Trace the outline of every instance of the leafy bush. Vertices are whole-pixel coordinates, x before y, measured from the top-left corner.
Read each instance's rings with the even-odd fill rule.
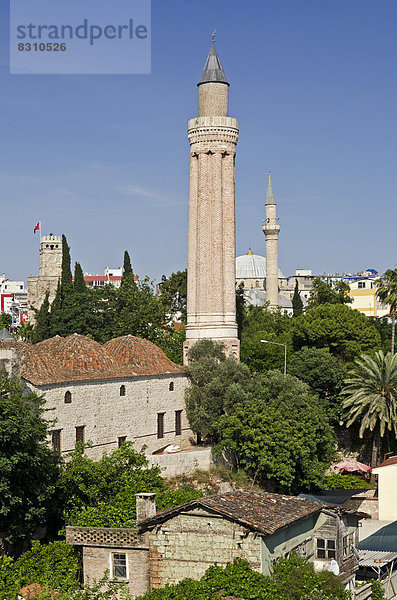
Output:
[[[71,456],[71,460],[66,463],[59,482],[58,488],[60,503],[64,510],[64,521],[70,525],[100,527],[135,527],[136,505],[135,494],[142,492],[156,492],[156,505],[158,510],[169,508],[202,496],[203,492],[187,486],[177,490],[170,490],[161,476],[160,467],[149,467],[144,453],[135,451],[132,443],[127,442],[109,454],[104,454],[99,461],[94,461],[81,453],[81,449],[77,449]]]
[[[151,591],[144,595],[140,600],[213,600],[227,596],[231,596],[245,600],[347,600],[351,596],[344,588],[337,577],[330,572],[325,572],[316,573],[312,564],[302,557],[295,555],[281,559],[274,565],[274,573],[269,577],[264,576],[251,568],[247,561],[239,559],[223,568],[215,565],[209,568],[199,582],[188,578],[175,585],[169,585],[164,588]]]
[[[327,490],[334,489],[370,489],[372,488],[371,484],[362,478],[355,475],[334,474],[325,476],[324,480],[323,489]]]
[[[381,600],[386,598],[384,590],[381,585],[379,581],[375,580],[374,580],[371,585],[371,599],[374,600]]]

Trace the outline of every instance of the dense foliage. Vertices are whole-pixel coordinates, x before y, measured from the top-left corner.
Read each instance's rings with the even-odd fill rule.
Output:
[[[371,489],[372,487],[370,483],[362,477],[356,475],[348,474],[332,474],[327,476],[326,475],[322,484],[322,489],[326,490],[335,489]]]
[[[394,355],[395,337],[395,324],[397,309],[397,268],[393,269],[388,269],[383,275],[381,279],[376,282],[377,289],[376,293],[377,297],[381,302],[389,307],[389,315],[391,318],[391,354]]]
[[[260,342],[263,339],[276,342],[287,345],[287,355],[289,356],[292,351],[292,345],[291,330],[293,319],[280,310],[274,311],[269,311],[261,307],[248,306],[245,310],[242,319],[241,348],[240,347],[241,361],[247,365],[252,372],[263,373],[273,369],[282,369],[284,364],[284,347]]]
[[[192,384],[186,391],[187,414],[192,428],[202,438],[216,444],[215,451],[226,454],[235,466],[248,472],[257,482],[279,491],[301,491],[319,486],[334,452],[334,438],[326,413],[308,385],[289,375],[285,377],[280,372],[268,372],[267,377],[250,373],[246,366],[230,358],[226,358],[221,345],[207,340],[201,340],[190,350],[188,371],[192,379]]]
[[[336,576],[326,571],[316,573],[312,565],[302,558],[293,554],[288,558],[282,558],[274,566],[273,573],[269,578],[253,570],[246,561],[237,559],[232,563],[223,568],[218,566],[210,567],[200,581],[186,579],[175,585],[149,592],[140,600],[213,600],[217,598],[228,597],[238,598],[244,600],[310,600],[320,598],[327,600],[346,600],[350,597]]]
[[[321,304],[293,320],[293,345],[295,351],[305,347],[328,348],[331,353],[344,361],[352,361],[362,353],[379,348],[381,344],[380,336],[375,326],[361,313],[343,304]]]
[[[325,472],[329,465],[334,454],[334,437],[325,412],[319,404],[316,397],[312,395],[308,386],[291,375],[284,376],[278,372],[269,372],[254,396],[233,406],[233,410],[219,419],[216,425],[220,438],[219,447],[228,454],[237,467],[244,469],[259,483],[276,491],[294,493],[317,488],[321,486]]]
[[[384,437],[386,431],[392,431],[397,437],[397,355],[393,356],[390,352],[385,355],[381,350],[376,352],[374,358],[364,355],[356,361],[355,368],[351,371],[350,376],[346,381],[346,386],[343,391],[345,397],[344,406],[349,412],[347,423],[348,427],[358,420],[360,424],[359,434],[361,438],[367,430],[371,433],[373,442],[372,451],[371,466],[374,467],[378,464],[380,440]]]
[[[58,476],[58,457],[46,446],[48,424],[45,418],[44,399],[33,393],[23,394],[22,384],[18,381],[10,379],[4,371],[0,376],[0,473],[0,540],[6,547],[33,534],[38,526],[45,524],[48,508],[55,491],[55,483]]]
[[[104,454],[99,461],[94,461],[81,452],[81,448],[77,448],[63,468],[57,488],[63,513],[64,523],[72,525],[106,527],[135,527],[136,507],[135,494],[141,492],[156,492],[156,508],[161,509],[181,504],[202,495],[200,491],[188,487],[170,491],[161,475],[160,467],[148,467],[148,462],[143,452],[134,451],[132,443],[127,442],[109,454]]]
[[[350,288],[348,284],[342,280],[337,282],[327,281],[320,277],[316,277],[313,281],[313,285],[308,302],[308,309],[325,304],[349,304],[353,302],[353,298],[349,294]]]
[[[2,312],[0,314],[0,330],[4,328],[8,330],[11,325],[12,321],[12,317],[8,313]]]
[[[346,368],[342,361],[331,354],[328,348],[312,348],[304,347],[299,351],[291,354],[288,363],[288,373],[296,377],[309,385],[312,391],[318,394],[324,408],[332,421],[339,420],[342,414],[342,402],[341,391],[344,385],[344,380],[346,376]]]

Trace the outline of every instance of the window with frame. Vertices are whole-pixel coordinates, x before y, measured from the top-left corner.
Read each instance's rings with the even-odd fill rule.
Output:
[[[78,442],[84,443],[84,438],[85,438],[84,434],[85,426],[78,426],[75,428],[76,432],[76,443],[80,443]]]
[[[64,403],[67,404],[71,403],[72,401],[72,396],[70,391],[69,390],[65,392],[64,399]]]
[[[126,389],[125,385],[121,385],[120,388],[120,392],[119,390],[120,396],[125,396],[126,394]]]
[[[318,559],[326,559],[330,560],[336,558],[336,541],[333,539],[316,538],[316,542],[317,550],[316,555]]]
[[[182,410],[178,410],[176,411],[175,412],[175,434],[176,436],[180,436],[182,433]]]
[[[52,432],[52,448],[54,452],[59,453],[61,450],[61,430],[55,430],[53,431]]]
[[[164,419],[165,413],[158,413],[157,416],[157,438],[163,438],[164,436]]]
[[[169,391],[174,391],[174,382],[170,382],[169,385]]]
[[[366,282],[364,281],[359,281],[358,284],[358,289],[362,289],[366,288]]]
[[[343,537],[343,541],[342,554],[343,558],[351,555],[353,551],[354,541],[354,532]]]
[[[114,578],[125,579],[127,578],[127,557],[125,553],[112,553],[112,574]]]

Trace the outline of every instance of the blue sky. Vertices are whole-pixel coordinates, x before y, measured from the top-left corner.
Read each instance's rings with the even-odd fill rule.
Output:
[[[317,273],[356,270],[370,266],[382,271],[397,264],[395,251],[397,130],[396,123],[396,97],[397,3],[393,0],[249,0],[245,3],[230,0],[152,0],[152,75],[9,75],[9,8],[4,0],[0,3],[0,187],[1,201],[0,270],[10,278],[24,278],[38,272],[38,240],[32,228],[41,219],[44,233],[66,233],[74,260],[80,261],[85,272],[102,273],[104,266],[120,266],[124,249],[129,249],[135,271],[155,279],[186,266],[188,198],[189,147],[186,136],[187,120],[197,115],[197,84],[209,49],[212,29],[217,29],[217,48],[230,84],[230,115],[239,118],[240,134],[236,163],[237,254],[245,253],[250,243],[255,253],[264,254],[263,218],[267,168],[271,168],[280,224],[280,268],[289,276],[297,268],[310,268]]]

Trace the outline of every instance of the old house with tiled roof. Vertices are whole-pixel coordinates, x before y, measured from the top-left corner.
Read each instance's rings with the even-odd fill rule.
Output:
[[[64,453],[73,451],[76,441],[91,442],[91,447],[86,449],[88,457],[97,458],[126,441],[133,441],[137,450],[146,445],[148,455],[170,444],[186,448],[192,435],[185,413],[184,391],[189,381],[183,368],[169,360],[162,350],[151,342],[130,335],[113,339],[102,345],[82,335],[74,334],[65,338],[57,336],[34,345],[9,341],[0,343],[0,365],[12,371],[13,376],[19,375],[28,390],[44,395],[51,418],[56,419],[51,440],[54,450]]]
[[[264,574],[269,574],[274,560],[295,550],[314,562],[316,569],[327,569],[339,574],[343,583],[352,588],[358,563],[354,550],[358,543],[358,513],[328,506],[311,499],[255,491],[236,491],[230,493],[204,497],[156,514],[154,494],[138,494],[137,499],[137,529],[125,529],[66,527],[67,542],[83,549],[84,580],[101,577],[110,566],[111,575],[127,582],[132,594],[137,596],[151,589],[175,583],[188,576],[199,580],[211,564],[225,565],[238,557],[246,559],[254,569]]]

